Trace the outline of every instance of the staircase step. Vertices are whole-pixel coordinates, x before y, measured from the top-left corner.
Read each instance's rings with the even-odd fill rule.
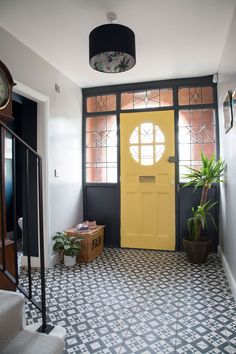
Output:
[[[24,297],[17,293],[1,290],[0,291],[0,348],[4,348],[17,333],[23,329],[24,321],[24,317],[23,313],[24,309]]]
[[[29,331],[23,329],[16,337],[12,339],[8,346],[1,351],[2,354],[40,354],[44,353],[51,354],[62,354],[64,349],[64,341],[59,338],[47,335]]]

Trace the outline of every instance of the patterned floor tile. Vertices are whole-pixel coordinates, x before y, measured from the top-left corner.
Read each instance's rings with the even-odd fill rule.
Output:
[[[192,343],[176,342],[176,345],[174,353],[177,354],[231,354],[230,348],[228,344],[229,343],[224,343],[222,346],[218,347],[213,347],[208,345],[204,342],[200,343],[202,342],[196,343],[198,344]]]
[[[46,270],[47,287],[46,296],[49,322],[56,325],[63,325],[66,329],[66,346],[65,353],[72,354],[133,354],[160,354],[171,353],[182,354],[227,353],[236,354],[236,306],[219,259],[216,255],[211,255],[208,262],[203,265],[188,264],[185,253],[126,249],[106,249],[101,257],[88,264],[78,264],[70,269],[62,265],[58,265],[51,269]],[[27,300],[26,305],[27,323],[31,324],[38,321],[41,317],[39,312]],[[37,270],[32,274],[33,280],[33,292],[39,300],[40,289],[39,274]],[[21,267],[20,282],[27,285],[26,270]]]

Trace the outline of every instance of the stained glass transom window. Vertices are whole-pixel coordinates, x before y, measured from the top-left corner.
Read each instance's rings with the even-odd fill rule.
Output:
[[[130,152],[134,160],[142,165],[147,166],[153,165],[160,160],[164,152],[165,148],[165,138],[163,133],[158,126],[151,123],[142,123],[134,129],[130,137],[129,146]]]
[[[117,124],[115,115],[110,115],[108,116],[104,116],[88,117],[86,120],[86,181],[88,183],[117,183]]]
[[[198,110],[181,110],[179,113],[179,163],[180,181],[186,181],[183,177],[185,173],[189,173],[189,169],[186,166],[197,168],[201,166],[201,151],[209,157],[216,153],[216,142],[215,111],[212,109],[200,109]]]
[[[87,112],[97,112],[108,111],[112,111],[116,110],[116,95],[102,95],[100,96],[92,96],[87,98]]]
[[[167,89],[162,89],[148,90],[137,92],[126,92],[121,94],[121,109],[124,110],[140,109],[151,108],[171,106],[173,105],[173,90],[170,88],[165,88]]]
[[[213,103],[213,88],[209,86],[210,87],[183,87],[178,89],[178,93],[179,105],[190,105],[205,104],[209,104]]]

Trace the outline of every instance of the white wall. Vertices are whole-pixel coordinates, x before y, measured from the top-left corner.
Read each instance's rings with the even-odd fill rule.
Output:
[[[44,189],[48,194],[48,203],[46,203],[47,216],[45,216],[47,247],[46,262],[47,266],[51,265],[53,261],[51,246],[51,236],[54,232],[63,230],[74,225],[82,220],[82,170],[81,166],[82,114],[82,97],[80,88],[55,68],[15,38],[0,27],[0,60],[4,62],[10,71],[14,80],[20,83],[18,86],[21,93],[21,87],[25,87],[22,92],[30,91],[28,96],[34,97],[34,91],[36,99],[39,103],[39,117],[40,119],[38,133],[39,133],[38,140],[44,146],[39,146],[39,150],[44,154]],[[60,169],[60,177],[56,178],[54,175],[54,168]],[[60,93],[55,92],[55,83],[60,86]]]
[[[220,139],[220,152],[226,164],[226,178],[225,182],[221,187],[221,201],[220,224],[220,250],[225,268],[233,291],[236,299],[236,226],[235,222],[236,218],[236,126],[231,129],[226,135],[224,131],[223,120],[223,100],[228,90],[234,91],[236,88],[236,43],[235,39],[236,29],[236,11],[235,11],[224,49],[220,64],[219,71],[218,97],[219,111]]]

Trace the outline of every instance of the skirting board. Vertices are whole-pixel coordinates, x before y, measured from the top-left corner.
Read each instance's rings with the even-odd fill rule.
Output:
[[[218,253],[222,263],[224,269],[230,286],[231,290],[235,300],[236,302],[236,282],[232,274],[231,270],[225,257],[222,251],[220,245],[218,248]]]
[[[38,257],[30,257],[31,259],[31,266],[36,268],[40,267],[40,258]],[[29,266],[28,265],[28,257],[26,256],[22,256],[21,259],[21,265],[25,267]]]
[[[50,258],[49,263],[47,264],[45,264],[45,268],[50,268],[54,266],[54,265],[59,263],[59,255],[57,254],[53,254]],[[32,267],[39,268],[40,266],[40,258],[38,257],[31,257],[31,265]],[[28,265],[28,257],[26,256],[22,256],[21,259],[21,265],[25,267],[29,266]]]

